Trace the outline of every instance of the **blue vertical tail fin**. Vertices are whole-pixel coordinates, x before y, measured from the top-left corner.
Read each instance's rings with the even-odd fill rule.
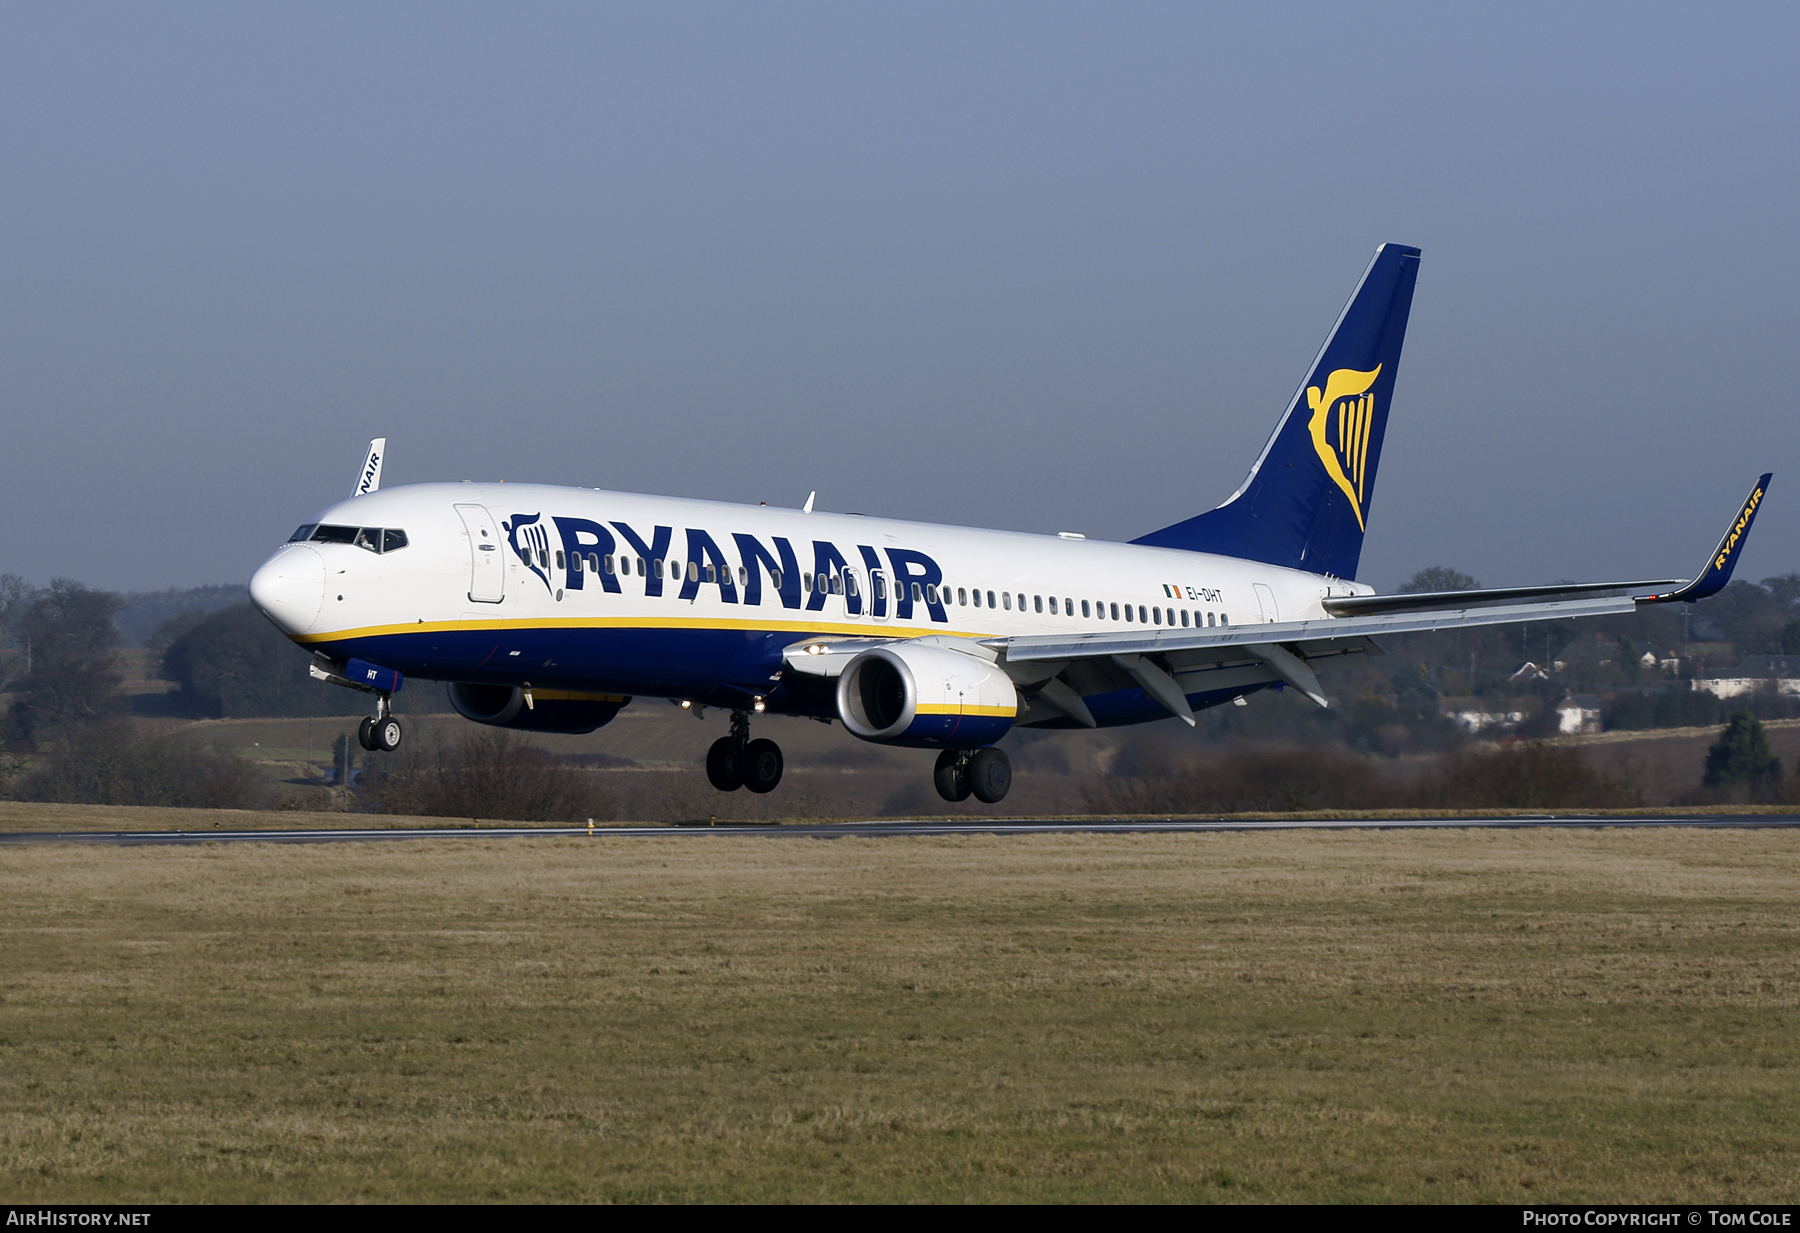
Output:
[[[1303,382],[1240,488],[1219,507],[1133,540],[1138,544],[1219,553],[1353,580],[1356,574],[1420,259],[1420,249],[1385,243],[1377,251]]]

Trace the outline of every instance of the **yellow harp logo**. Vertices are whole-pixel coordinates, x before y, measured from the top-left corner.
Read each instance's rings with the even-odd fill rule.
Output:
[[[1382,369],[1379,364],[1374,371],[1362,372],[1344,369],[1332,371],[1326,380],[1323,392],[1316,386],[1307,387],[1306,397],[1313,414],[1309,425],[1312,442],[1327,473],[1350,500],[1360,528],[1364,528],[1363,506],[1368,445],[1374,410],[1371,388]]]

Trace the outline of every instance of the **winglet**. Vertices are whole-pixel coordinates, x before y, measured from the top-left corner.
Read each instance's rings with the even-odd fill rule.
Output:
[[[1693,602],[1716,594],[1730,582],[1739,555],[1773,474],[1765,472],[1754,485],[1701,573],[1685,586],[1674,592],[1633,597],[1641,603]]]
[[[379,487],[386,437],[371,440],[366,458],[359,474],[358,480],[351,494],[352,498],[377,491]]]

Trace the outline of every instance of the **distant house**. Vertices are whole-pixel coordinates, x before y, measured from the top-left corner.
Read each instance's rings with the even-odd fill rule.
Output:
[[[1596,695],[1567,695],[1555,704],[1558,717],[1558,731],[1562,734],[1594,733],[1601,731],[1601,701]]]
[[[1439,711],[1442,716],[1472,734],[1495,728],[1505,731],[1515,728],[1527,717],[1523,703],[1517,699],[1485,699],[1474,696],[1444,696],[1439,698]]]
[[[1646,641],[1637,641],[1632,644],[1633,651],[1637,656],[1641,668],[1659,670],[1667,675],[1674,676],[1679,674],[1680,664],[1679,656],[1673,652]]]
[[[1552,660],[1553,671],[1566,671],[1570,666],[1597,667],[1613,664],[1621,658],[1619,641],[1597,634],[1570,641]],[[1643,670],[1659,670],[1669,675],[1679,675],[1680,658],[1674,653],[1644,640],[1631,643],[1631,661]]]
[[[1723,699],[1761,693],[1800,695],[1800,656],[1760,655],[1747,657],[1734,667],[1716,676],[1697,678],[1690,683],[1694,691],[1707,692]]]

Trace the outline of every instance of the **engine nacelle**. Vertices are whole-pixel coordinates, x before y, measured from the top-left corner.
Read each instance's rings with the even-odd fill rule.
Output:
[[[1018,698],[1013,682],[995,664],[979,656],[944,647],[905,643],[873,647],[852,659],[839,676],[836,695],[838,714],[849,731],[862,739],[887,744],[951,748],[977,748],[994,743],[1011,728],[1017,713]]]
[[[532,691],[531,704],[527,705],[525,691],[520,688],[496,685],[455,683],[448,686],[452,707],[464,718],[482,724],[518,730],[567,734],[583,734],[593,731],[611,721],[630,698],[623,696],[537,689]]]

